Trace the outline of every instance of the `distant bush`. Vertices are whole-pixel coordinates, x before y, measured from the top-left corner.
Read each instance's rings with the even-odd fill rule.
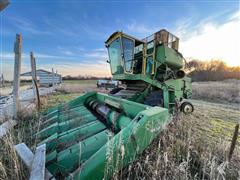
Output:
[[[82,75],[74,76],[66,75],[68,76],[65,76],[61,79],[66,80],[90,80],[105,79],[111,79],[111,77],[99,77],[87,75],[83,76]]]
[[[240,66],[236,67],[230,67],[226,65],[227,64],[220,60],[205,61],[193,60],[187,63],[187,67],[190,71],[190,73],[188,74],[192,79],[192,81],[216,81],[228,79],[240,79]]]

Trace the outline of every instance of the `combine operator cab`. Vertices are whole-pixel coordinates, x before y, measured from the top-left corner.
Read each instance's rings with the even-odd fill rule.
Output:
[[[142,67],[143,56],[143,52],[142,51],[144,42],[141,41],[127,35],[120,32],[116,32],[107,40],[106,45],[107,49],[108,48],[109,57],[110,61],[112,75],[129,74],[134,74],[141,73]],[[138,61],[139,58],[139,63],[137,67],[136,68],[135,61]],[[137,48],[139,49],[136,53]],[[141,45],[142,49],[140,50]]]
[[[167,67],[172,69],[176,71],[183,67],[183,59],[182,55],[178,52],[178,48],[179,40],[177,37],[165,30],[161,30],[142,40],[139,40],[121,32],[116,32],[112,34],[106,42],[106,46],[108,49],[109,58],[110,62],[112,75],[117,78],[119,77],[115,75],[128,74],[142,74],[151,76],[155,74],[155,71],[158,67],[159,71],[158,74],[161,74],[160,69],[163,71],[166,71]],[[169,50],[171,52],[165,52]],[[164,77],[161,78],[164,79]]]

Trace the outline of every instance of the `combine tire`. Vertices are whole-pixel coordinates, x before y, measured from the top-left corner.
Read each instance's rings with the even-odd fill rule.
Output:
[[[189,102],[183,102],[180,107],[180,110],[185,114],[189,114],[193,112],[194,110],[194,106]]]

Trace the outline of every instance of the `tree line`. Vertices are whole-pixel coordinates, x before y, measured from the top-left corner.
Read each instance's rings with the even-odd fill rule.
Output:
[[[186,67],[188,71],[189,69],[188,76],[192,78],[192,81],[216,81],[228,79],[240,79],[240,66],[234,67],[230,67],[224,62],[220,60],[204,61],[197,60],[194,60],[187,62]]]

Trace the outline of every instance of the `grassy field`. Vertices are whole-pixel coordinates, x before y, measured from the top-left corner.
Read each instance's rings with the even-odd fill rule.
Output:
[[[215,102],[224,103],[240,103],[240,80],[232,79],[228,80],[222,81],[200,82],[196,82],[192,83],[193,89],[193,97],[194,99],[198,99]]]
[[[62,85],[57,88],[57,91],[63,93],[80,93],[92,91],[97,90],[96,81],[97,80],[65,80]]]
[[[191,115],[177,114],[173,117],[173,121],[136,160],[136,161],[115,175],[112,179],[236,179],[240,178],[240,137],[238,136],[237,144],[231,162],[227,158],[231,140],[236,123],[240,123],[240,118],[239,104],[229,98],[226,98],[219,95],[219,88],[212,88],[210,93],[208,87],[212,86],[212,83],[193,83],[193,92],[196,99],[191,101],[196,109]],[[22,113],[21,120],[17,128],[12,131],[5,140],[0,140],[0,179],[26,179],[29,175],[25,165],[19,159],[12,145],[22,142],[26,142],[28,146],[34,149],[36,145],[34,134],[38,128],[40,120],[37,113],[32,114]],[[62,87],[53,95],[42,97],[42,111],[57,104],[64,103],[74,98],[91,89],[96,90],[96,85],[94,81],[72,81],[68,82],[64,82]],[[234,97],[240,97],[234,91],[229,91],[229,85],[224,85],[231,82],[214,82],[213,84],[220,84],[221,90],[226,93],[232,93]],[[218,99],[224,99],[223,103],[219,103]],[[208,88],[208,97],[206,91]]]
[[[96,86],[97,80],[63,80],[63,84],[95,84]]]
[[[57,105],[60,104],[66,103],[67,102],[75,98],[80,96],[83,93],[62,93],[58,92],[54,94],[49,96],[45,96],[41,98],[41,101],[42,111],[47,110],[47,109]]]
[[[0,96],[10,95],[8,94],[12,93],[13,87],[11,86],[6,86],[4,87],[0,87]],[[24,84],[20,86],[20,91],[26,90],[27,89],[31,87],[31,84]]]
[[[96,86],[97,80],[64,80],[61,86],[61,87],[56,88],[60,91],[65,91],[68,93],[73,93],[85,91],[89,91],[96,88]],[[0,87],[0,96],[2,96],[10,94],[12,91],[12,83],[6,83],[4,87]],[[32,83],[30,82],[21,82],[20,87],[20,91],[25,90],[31,87],[32,85]]]

